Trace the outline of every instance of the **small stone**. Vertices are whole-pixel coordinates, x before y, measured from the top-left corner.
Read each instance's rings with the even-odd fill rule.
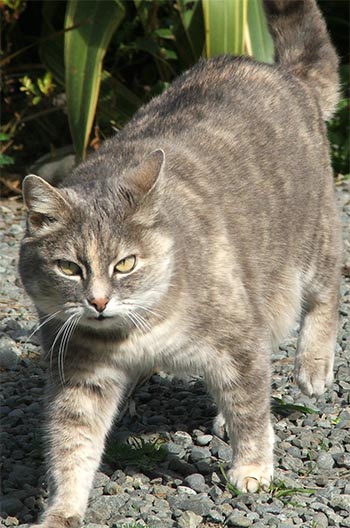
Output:
[[[188,476],[184,479],[184,484],[197,492],[202,492],[206,491],[207,487],[205,480],[202,474],[196,473],[193,474]]]
[[[181,486],[181,485],[177,487],[177,489],[179,494],[196,495],[196,491],[187,486]]]
[[[248,527],[252,525],[253,521],[245,516],[235,512],[230,515],[226,521],[227,526],[244,527]]]
[[[345,467],[346,469],[350,469],[350,453],[343,453],[335,455],[334,454],[334,458],[336,461],[337,465],[341,467]]]
[[[223,493],[221,489],[218,486],[214,485],[209,489],[208,495],[214,500],[214,501],[220,497]]]
[[[19,523],[18,519],[14,517],[9,516],[3,521],[5,525],[5,526],[9,527],[14,526],[18,526],[19,524]]]
[[[185,452],[184,448],[180,445],[175,443],[176,442],[169,441],[163,445],[164,449],[170,454],[168,455],[173,455],[179,457],[179,458],[183,458],[185,454]]]
[[[185,448],[191,446],[192,444],[192,439],[190,435],[186,432],[182,431],[177,431],[173,436],[173,441],[177,444]]]
[[[105,485],[104,489],[104,493],[107,495],[116,495],[124,492],[124,490],[123,486],[120,485],[115,482],[111,481],[110,481]]]
[[[350,512],[350,495],[343,494],[341,495],[337,495],[333,496],[330,500],[330,504],[334,509],[339,510],[344,510],[348,512]]]
[[[207,434],[209,435],[201,435],[197,437],[196,442],[199,446],[206,446],[212,441],[213,437],[214,436]]]
[[[0,337],[0,368],[6,369],[10,369],[14,368],[17,364],[19,360],[20,356],[20,351],[15,344],[15,342],[7,336],[5,335]]]
[[[36,484],[36,473],[34,469],[30,467],[25,466],[21,464],[18,464],[13,467],[13,469],[9,475],[9,480],[19,485],[23,485],[23,483]],[[17,513],[19,512],[14,512]]]
[[[19,512],[23,509],[23,505],[21,501],[19,499],[10,497],[5,497],[1,499],[0,500],[0,511],[5,513],[10,516],[14,515],[18,515]]]
[[[177,522],[179,528],[197,528],[202,521],[202,516],[198,515],[191,511],[186,511],[178,518]]]
[[[317,459],[317,465],[320,469],[329,470],[327,469],[332,469],[335,463],[334,459],[331,454],[327,452],[321,451],[318,456]]]
[[[108,528],[108,526],[106,525],[97,524],[91,523],[89,523],[85,525],[85,528]]]
[[[204,516],[208,515],[209,511],[215,507],[214,503],[206,494],[194,495],[191,496],[179,494],[168,497],[168,501],[172,509],[178,509],[184,511],[191,511],[199,515]]]
[[[99,472],[96,473],[93,484],[93,488],[103,487],[104,486],[108,484],[110,480],[108,476],[103,473],[99,471]]]
[[[328,526],[328,517],[322,512],[317,512],[312,518],[313,524],[318,528],[327,528]]]
[[[231,462],[233,457],[233,455],[232,448],[229,446],[223,445],[218,448],[218,452],[217,454],[218,458],[219,458],[225,462]]]
[[[191,459],[193,462],[197,462],[201,460],[210,458],[211,454],[209,448],[205,447],[199,447],[196,446],[192,447],[190,455]]]

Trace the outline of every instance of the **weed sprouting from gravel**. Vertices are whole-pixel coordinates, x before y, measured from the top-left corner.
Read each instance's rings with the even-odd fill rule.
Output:
[[[105,460],[110,464],[119,468],[127,466],[133,466],[146,471],[152,469],[165,460],[167,453],[163,446],[164,440],[158,439],[151,441],[147,441],[142,438],[132,437],[127,443],[117,442],[108,446],[105,455]]]

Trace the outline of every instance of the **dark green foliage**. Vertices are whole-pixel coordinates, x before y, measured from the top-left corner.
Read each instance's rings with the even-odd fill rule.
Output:
[[[133,466],[143,471],[151,470],[165,460],[167,453],[163,446],[163,441],[158,439],[151,441],[145,441],[144,439],[134,437],[129,440],[129,443],[111,443],[107,448],[104,458],[112,467],[119,468],[124,468],[127,466]]]
[[[350,145],[349,122],[349,112],[350,108],[349,103],[348,84],[349,72],[349,66],[343,65],[340,70],[342,82],[342,97],[339,103],[337,112],[335,116],[328,124],[328,134],[331,146],[331,151],[333,168],[336,175],[340,173],[348,177],[350,168]]]
[[[72,143],[72,135],[69,128],[67,116],[68,111],[65,90],[64,44],[69,26],[65,28],[66,7],[75,0],[41,0],[34,2],[23,0],[4,0],[0,6],[2,18],[2,54],[0,58],[2,73],[2,122],[1,131],[8,139],[0,144],[0,165],[16,173],[24,174],[35,160],[50,151],[54,157],[57,149]],[[131,117],[139,106],[164,90],[175,77],[192,65],[203,55],[205,48],[205,33],[202,0],[178,0],[171,2],[164,0],[131,0],[121,4],[122,13],[119,25],[112,35],[104,58],[101,85],[96,85],[95,90],[99,90],[98,103],[92,133],[88,133],[90,148],[98,148],[100,141],[122,127]],[[344,97],[339,106],[339,111],[329,125],[333,166],[336,173],[349,174],[349,140],[348,117],[349,106],[346,90],[348,83],[348,67],[342,66]],[[348,62],[349,7],[348,2],[327,0],[319,3],[343,64]],[[253,27],[255,21],[259,27],[259,17],[248,10],[248,24]],[[251,36],[259,35],[258,48],[262,47],[264,36],[262,30],[256,31],[252,29]],[[88,110],[95,113],[93,104]],[[93,119],[86,119],[90,127]]]

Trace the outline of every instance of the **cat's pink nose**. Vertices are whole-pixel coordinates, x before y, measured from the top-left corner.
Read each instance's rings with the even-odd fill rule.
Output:
[[[106,307],[109,301],[109,299],[107,298],[93,298],[95,299],[90,299],[88,300],[89,304],[93,306],[98,312],[102,313]]]

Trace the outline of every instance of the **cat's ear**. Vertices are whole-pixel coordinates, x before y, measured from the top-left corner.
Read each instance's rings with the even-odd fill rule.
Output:
[[[29,175],[24,178],[22,188],[24,202],[28,210],[28,227],[31,234],[37,231],[50,226],[59,221],[70,207],[60,191],[52,186],[39,176],[33,175]]]
[[[131,180],[133,184],[137,189],[141,198],[147,195],[157,184],[165,165],[165,152],[161,149],[157,149],[149,154],[139,165],[135,170],[131,176]]]

